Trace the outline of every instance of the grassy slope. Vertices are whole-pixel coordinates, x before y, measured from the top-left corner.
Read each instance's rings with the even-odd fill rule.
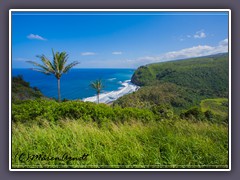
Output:
[[[12,139],[12,161],[14,169],[22,167],[29,168],[124,168],[202,168],[227,168],[228,164],[228,130],[226,126],[210,124],[202,122],[194,123],[181,120],[171,121],[153,122],[144,124],[136,121],[123,124],[108,123],[107,126],[99,128],[96,123],[87,123],[80,120],[76,121],[61,121],[56,124],[51,124],[47,121],[43,121],[41,126],[32,123],[31,125],[21,124],[13,124]],[[86,160],[63,161],[55,160],[49,161],[31,160],[20,162],[18,157],[22,152],[31,155],[44,155],[52,157],[61,157],[66,153],[72,157],[80,157],[85,153],[90,155]]]
[[[204,113],[206,111],[209,110],[216,115],[218,115],[222,117],[223,118],[228,116],[228,99],[224,98],[218,98],[214,99],[206,99],[202,101],[201,102],[201,108]]]

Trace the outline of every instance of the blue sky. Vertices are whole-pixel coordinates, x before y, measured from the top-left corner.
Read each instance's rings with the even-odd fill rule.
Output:
[[[76,61],[81,62],[76,68],[136,68],[141,65],[158,62],[214,54],[228,51],[228,12],[130,12],[38,12],[12,12],[12,68],[30,68],[32,65],[25,62],[29,60],[40,62],[40,60],[35,56],[44,54],[50,59],[52,59],[51,48],[55,51],[66,51],[69,55],[69,62]]]

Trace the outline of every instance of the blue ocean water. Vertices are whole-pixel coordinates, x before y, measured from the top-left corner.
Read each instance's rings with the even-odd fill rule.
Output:
[[[72,100],[77,99],[81,99],[89,97],[96,95],[96,93],[90,86],[91,81],[94,81],[100,78],[103,82],[104,86],[103,93],[117,90],[122,87],[122,82],[127,81],[125,80],[130,80],[134,72],[134,69],[71,69],[67,74],[63,74],[61,78],[61,98],[71,99]],[[31,87],[36,87],[41,90],[44,95],[50,98],[57,98],[57,79],[52,75],[46,75],[42,73],[28,69],[12,69],[12,76],[22,75],[25,81],[30,82]]]

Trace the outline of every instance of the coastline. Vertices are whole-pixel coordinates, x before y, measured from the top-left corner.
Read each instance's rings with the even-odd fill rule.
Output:
[[[122,82],[131,79],[135,69],[97,69],[93,68],[87,69],[78,69],[72,69],[70,73],[64,75],[61,80],[61,93],[62,99],[73,100],[81,100],[96,95],[96,91],[90,88],[89,84],[93,81],[97,79],[101,78],[107,86],[102,93],[105,93],[113,91],[119,90],[119,88],[123,87]],[[34,71],[30,69],[13,69],[12,76],[22,75],[24,80],[27,82],[29,82],[31,87],[38,87],[44,96],[48,98],[57,98],[57,91],[56,78],[53,76],[46,76],[45,74]]]
[[[103,93],[99,95],[99,102],[101,103],[110,104],[114,101],[123,96],[130,93],[137,91],[140,87],[132,83],[131,84],[131,80],[127,80],[122,83],[123,87],[120,87],[119,90]],[[97,102],[97,95],[96,95],[94,96],[93,96],[82,99],[82,101],[87,102],[85,101],[92,102]]]

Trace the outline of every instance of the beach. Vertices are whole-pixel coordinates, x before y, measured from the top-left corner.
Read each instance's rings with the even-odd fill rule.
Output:
[[[122,83],[123,87],[120,87],[119,90],[109,92],[100,94],[99,98],[99,102],[108,104],[116,100],[124,95],[137,91],[139,88],[140,87],[135,85],[129,80],[127,80]],[[90,96],[92,97],[84,98],[83,101],[86,102],[86,101],[93,102],[97,102],[97,96]]]

